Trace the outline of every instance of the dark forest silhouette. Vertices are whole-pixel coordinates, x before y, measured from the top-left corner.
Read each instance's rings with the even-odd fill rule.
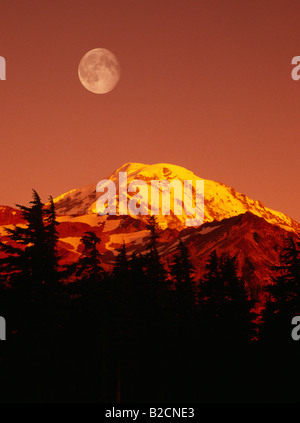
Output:
[[[52,197],[46,206],[42,202],[35,190],[29,207],[19,206],[27,225],[6,230],[13,243],[0,243],[0,248],[6,255],[0,261],[0,311],[7,321],[8,334],[7,341],[0,343],[1,401],[61,402],[142,402],[263,401],[294,400],[298,395],[289,382],[290,377],[296,381],[300,376],[300,345],[291,338],[291,319],[300,313],[300,273],[299,240],[288,236],[274,283],[267,288],[267,301],[261,316],[254,312],[255,301],[247,285],[237,274],[236,258],[229,255],[219,256],[212,250],[200,280],[195,280],[193,264],[183,240],[178,239],[178,247],[170,264],[164,266],[158,251],[158,228],[154,216],[148,218],[149,240],[147,253],[142,255],[127,254],[125,242],[117,251],[114,268],[110,273],[104,272],[99,251],[101,240],[94,232],[86,232],[82,239],[83,251],[78,261],[63,268],[59,267],[57,222]]]

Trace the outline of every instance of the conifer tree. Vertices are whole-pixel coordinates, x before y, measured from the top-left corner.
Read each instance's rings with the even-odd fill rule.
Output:
[[[253,301],[250,301],[243,280],[238,277],[237,274],[236,258],[226,255],[222,257],[221,270],[221,275],[224,285],[224,295],[225,293],[223,312],[222,312],[224,327],[224,331],[229,338],[234,339],[238,341],[243,340],[251,340],[255,333],[253,324],[254,314],[252,311],[254,305]]]
[[[121,247],[117,249],[118,254],[117,254],[115,262],[114,272],[115,276],[123,278],[128,277],[129,269],[129,263],[126,252],[126,245],[124,239]]]
[[[180,337],[190,338],[190,335],[194,329],[195,315],[195,301],[194,282],[193,277],[194,269],[189,257],[188,249],[180,238],[178,248],[178,249],[171,265],[170,273],[175,285],[175,297],[176,309],[174,313],[174,317],[177,330],[181,333]]]
[[[58,254],[57,245],[59,238],[57,229],[58,223],[56,219],[56,215],[54,202],[52,196],[50,196],[49,201],[49,206],[45,210],[45,228],[48,247],[47,261],[49,270],[49,278],[50,283],[54,284],[59,279],[58,262],[59,259]]]
[[[206,273],[202,284],[201,295],[199,299],[200,305],[202,309],[202,315],[209,335],[212,334],[220,339],[230,339],[231,342],[243,340],[251,340],[254,334],[254,329],[253,320],[255,316],[252,312],[253,303],[249,300],[244,283],[237,275],[236,264],[236,259],[228,255],[224,255],[220,257],[217,256],[216,251],[213,250],[206,265]]]
[[[178,290],[184,291],[184,292],[193,290],[192,283],[193,285],[193,278],[194,268],[190,260],[188,250],[181,239],[179,239],[179,243],[178,250],[176,254],[171,265],[171,274]]]
[[[279,341],[291,339],[290,332],[291,321],[293,317],[300,314],[300,259],[299,242],[291,236],[285,240],[284,247],[281,253],[279,266],[274,266],[273,269],[277,271],[277,276],[274,277],[273,283],[267,289],[267,301],[265,309],[263,313],[263,322],[260,333],[260,339],[264,341]]]
[[[165,271],[160,259],[157,247],[157,239],[159,238],[158,231],[158,226],[157,221],[154,215],[151,215],[148,219],[148,223],[147,228],[150,232],[150,236],[149,247],[148,253],[146,257],[147,259],[147,275],[150,280],[150,283],[155,285],[160,288],[162,288],[166,278]]]
[[[209,256],[208,260],[205,266],[204,273],[202,280],[200,283],[200,288],[198,301],[205,316],[207,320],[212,322],[220,316],[223,305],[224,297],[224,287],[221,276],[219,268],[219,257],[214,249]]]
[[[57,283],[59,276],[58,272],[57,243],[58,237],[55,229],[57,225],[53,202],[50,198],[49,208],[43,204],[37,192],[33,189],[33,198],[29,206],[17,205],[21,211],[25,224],[5,229],[10,239],[9,243],[0,243],[0,248],[5,256],[0,261],[4,274],[1,275],[12,288],[10,292],[10,296],[15,308],[10,310],[10,321],[13,326],[24,335],[31,336],[46,333],[54,333],[56,322],[56,307],[54,303],[54,297],[56,293]]]
[[[6,228],[7,234],[12,242],[8,244],[0,242],[0,249],[4,252],[5,256],[1,261],[5,276],[10,283],[20,288],[29,293],[29,285],[35,291],[43,285],[48,288],[51,283],[57,279],[57,251],[56,247],[58,239],[56,228],[57,224],[54,207],[53,200],[50,199],[50,206],[48,210],[41,201],[37,192],[33,189],[33,200],[30,202],[31,206],[25,206],[17,205],[21,211],[23,219],[27,222],[26,227],[14,225],[14,228]]]
[[[100,238],[92,231],[86,231],[81,240],[84,247],[81,255],[77,262],[74,264],[76,269],[74,274],[82,280],[84,279],[89,281],[98,282],[103,279],[104,275],[104,270],[101,263],[101,255],[99,252],[97,247],[100,242]]]

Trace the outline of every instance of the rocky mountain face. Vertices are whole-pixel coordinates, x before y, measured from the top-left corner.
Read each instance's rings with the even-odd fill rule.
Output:
[[[0,227],[5,225],[9,225],[21,223],[23,222],[22,215],[20,211],[11,207],[5,206],[0,206]]]

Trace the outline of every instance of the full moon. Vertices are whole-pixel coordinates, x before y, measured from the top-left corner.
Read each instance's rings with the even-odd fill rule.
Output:
[[[78,69],[78,75],[81,82],[86,89],[94,93],[103,94],[110,92],[117,84],[120,78],[120,65],[115,55],[110,51],[104,48],[96,48],[86,53],[80,61]]]

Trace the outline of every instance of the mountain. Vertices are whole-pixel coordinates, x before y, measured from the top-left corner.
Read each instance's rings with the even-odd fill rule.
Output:
[[[170,182],[176,179],[182,182],[200,180],[204,181],[204,223],[199,226],[186,227],[186,214],[178,215],[172,214],[165,216],[158,216],[159,232],[158,249],[163,261],[167,264],[171,261],[180,237],[188,247],[198,278],[202,272],[209,254],[215,249],[218,254],[227,253],[237,256],[239,274],[245,278],[250,290],[254,293],[262,287],[271,282],[272,266],[279,263],[280,252],[283,247],[284,239],[291,234],[296,237],[300,235],[300,224],[284,214],[265,207],[261,202],[253,200],[222,183],[202,179],[186,169],[178,166],[166,164],[147,165],[138,163],[127,163],[113,173],[108,179],[116,184],[117,203],[119,199],[118,181],[120,172],[128,172],[128,185],[135,180],[142,180],[148,183],[152,180],[166,180]],[[101,239],[100,249],[104,266],[108,270],[112,269],[117,251],[124,240],[129,256],[133,252],[142,254],[146,252],[149,244],[149,231],[147,227],[146,216],[116,215],[99,216],[96,211],[97,192],[96,194],[96,183],[82,188],[76,188],[54,199],[59,225],[59,252],[62,264],[74,262],[80,255],[83,247],[80,241],[85,232],[91,230],[97,233]],[[0,236],[2,241],[9,242],[4,228],[10,225],[23,223],[20,211],[4,206],[0,208]],[[134,193],[129,193],[126,198],[131,199]],[[175,194],[175,201],[181,200]],[[195,198],[195,189],[192,196]]]
[[[164,260],[169,261],[177,246],[179,236],[184,240],[196,265],[197,275],[200,276],[207,257],[214,248],[220,254],[227,252],[238,257],[239,272],[245,276],[254,290],[257,283],[261,286],[271,283],[272,265],[279,263],[279,254],[283,246],[283,242],[289,233],[300,234],[300,224],[282,213],[273,210],[220,182],[204,180],[204,223],[199,227],[185,227],[186,214],[179,215],[158,216],[157,220],[160,227],[159,251]],[[129,255],[134,251],[141,254],[146,251],[149,240],[149,232],[146,227],[145,216],[100,216],[96,214],[96,204],[97,198],[96,183],[88,186],[72,190],[53,200],[59,215],[61,240],[64,244],[66,260],[76,257],[81,251],[80,237],[88,227],[96,231],[102,240],[101,251],[107,268],[111,268],[114,262],[116,251],[125,240]],[[190,180],[194,182],[202,179],[185,168],[164,163],[152,165],[137,163],[126,163],[107,178],[115,183],[118,203],[119,196],[118,181],[120,172],[127,172],[127,185],[136,180],[142,180],[150,184],[151,180],[166,180],[170,182],[176,179],[181,181]],[[126,198],[130,199],[134,193],[129,193]]]
[[[260,201],[256,201],[251,199],[245,195],[222,183],[208,180],[204,180],[192,172],[182,167],[163,163],[152,165],[147,165],[139,163],[126,163],[107,178],[115,183],[117,190],[117,204],[119,200],[118,180],[120,172],[127,172],[128,177],[127,186],[134,180],[142,180],[147,182],[149,187],[152,180],[166,180],[170,182],[176,179],[183,184],[185,180],[190,180],[194,182],[200,179],[204,181],[204,223],[231,217],[244,213],[249,212],[263,218],[268,222],[272,224],[277,225],[289,231],[300,232],[300,224],[284,214],[273,210],[263,205]],[[61,215],[88,215],[97,213],[96,202],[99,195],[96,191],[97,183],[80,188],[76,188],[54,199],[57,213]],[[157,220],[161,228],[174,228],[178,230],[183,230],[186,226],[186,218],[188,217],[184,211],[182,215],[173,215],[171,206],[171,213],[169,216],[159,216]],[[135,193],[127,193],[128,200],[132,197]],[[193,199],[195,202],[195,190],[193,190]],[[171,205],[173,204],[173,196],[171,196]],[[175,196],[175,201],[178,202],[179,198]]]

